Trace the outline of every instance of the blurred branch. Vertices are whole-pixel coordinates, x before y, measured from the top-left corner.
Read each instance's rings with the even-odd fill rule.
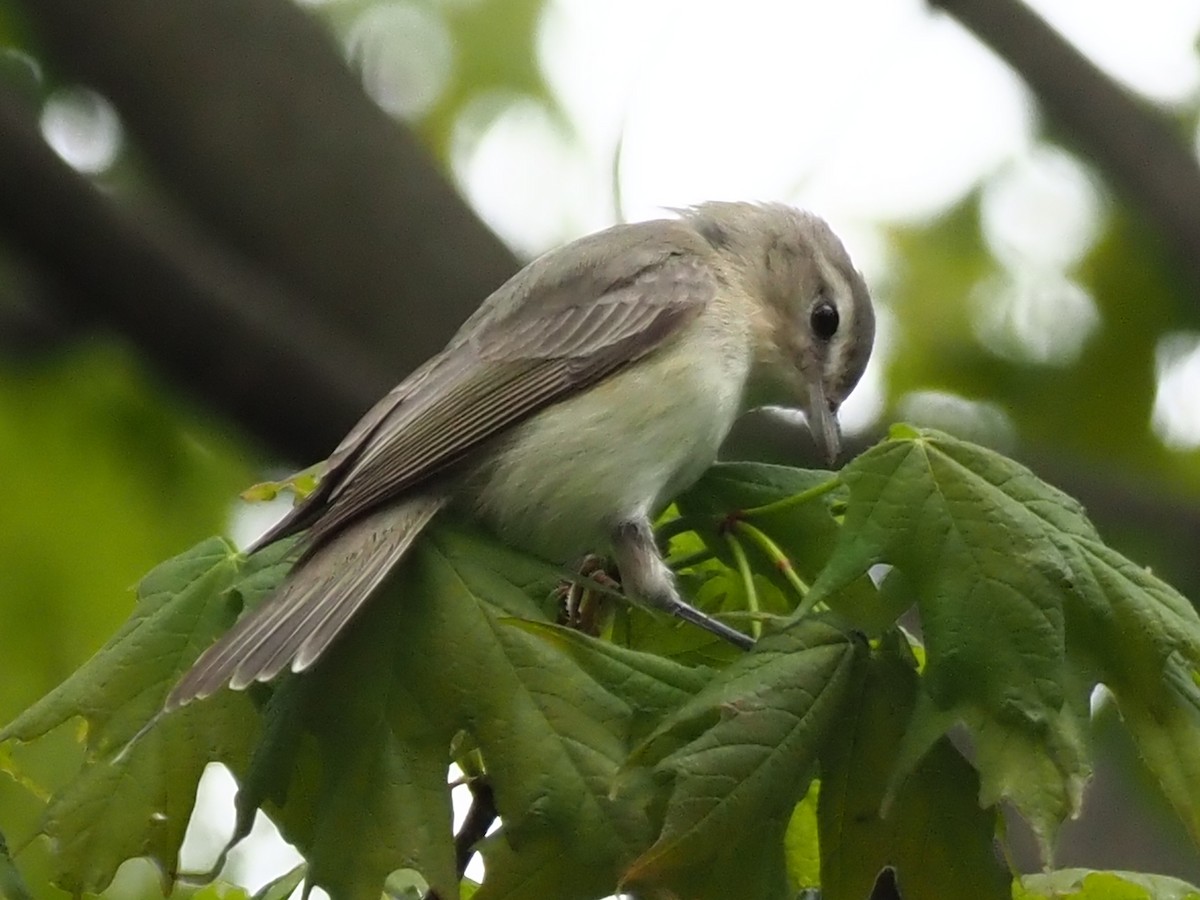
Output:
[[[342,334],[396,381],[442,345],[459,322],[518,267],[513,255],[462,201],[412,132],[388,118],[364,93],[326,29],[290,0],[209,0],[187,3],[135,0],[80,4],[74,0],[22,0],[22,5],[59,67],[102,92],[115,104],[138,147],[185,205],[223,241],[275,276],[325,328]]]
[[[0,233],[62,289],[56,298],[75,318],[113,329],[137,345],[139,351],[171,379],[282,454],[321,458],[355,417],[387,387],[391,373],[370,366],[351,345],[334,337],[257,271],[184,230],[161,214],[137,217],[119,207],[59,159],[44,142],[24,105],[0,94]]]
[[[164,215],[131,214],[64,165],[42,142],[26,113],[0,99],[0,228],[16,247],[64,284],[75,311],[125,334],[165,373],[283,455],[306,462],[324,456],[359,413],[405,372],[439,348],[449,330],[517,268],[514,258],[464,204],[409,132],[386,118],[362,93],[324,32],[288,0],[217,0],[182,4],[145,0],[82,5],[68,0],[24,0],[59,62],[113,99],[141,148],[184,202],[221,240],[203,236]],[[1176,246],[1200,246],[1200,190],[1195,166],[1165,123],[1134,102],[1028,11],[1010,0],[930,0],[976,29],[1027,78],[1046,104],[1158,223]],[[1200,534],[1196,514],[1100,473],[1049,465],[1039,467],[1089,506],[1100,524],[1145,520],[1161,534]],[[739,446],[790,462],[815,461],[794,429],[772,428],[757,417],[741,433],[753,439]],[[1200,282],[1200,257],[1181,256]]]
[[[12,358],[18,358],[42,355],[79,334],[79,325],[59,301],[57,288],[6,251],[6,246],[0,252],[0,271],[3,279],[0,283],[0,354]]]
[[[1146,103],[1139,101],[1085,57],[1020,0],[929,0],[931,6],[949,12],[1016,70],[1034,92],[1045,111],[1086,157],[1098,165],[1122,194],[1155,227],[1195,286],[1200,285],[1200,166],[1169,119]]]

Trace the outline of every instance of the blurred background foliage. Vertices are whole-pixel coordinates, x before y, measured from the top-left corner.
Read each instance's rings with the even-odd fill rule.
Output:
[[[266,473],[319,459],[372,400],[438,347],[474,306],[531,254],[621,218],[647,218],[659,208],[727,196],[801,203],[829,216],[866,272],[884,314],[872,373],[844,414],[859,448],[899,418],[942,427],[1006,451],[1085,502],[1109,542],[1199,599],[1200,501],[1200,15],[1186,2],[1034,5],[1092,57],[1012,0],[741,4],[564,0],[209,0],[205,2],[0,0],[0,718],[6,721],[82,663],[129,613],[132,585],[151,565],[214,532],[253,528],[236,492]],[[1098,704],[1101,771],[1083,822],[1067,827],[1059,864],[1161,871],[1200,881],[1200,864]],[[768,418],[755,418],[730,453],[812,464],[807,439]],[[10,844],[19,846],[33,808],[1,773],[0,808]],[[40,896],[55,893],[38,883],[37,846],[20,857]],[[112,891],[145,891],[144,876]]]

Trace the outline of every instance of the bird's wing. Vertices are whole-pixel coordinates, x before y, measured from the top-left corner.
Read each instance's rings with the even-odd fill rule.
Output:
[[[663,345],[708,304],[718,288],[712,268],[702,255],[680,249],[674,241],[655,247],[635,247],[623,266],[606,265],[562,272],[562,265],[524,273],[496,294],[437,360],[417,371],[371,412],[335,452],[325,484],[308,510],[296,509],[314,548],[352,521],[414,489],[449,468],[482,443],[505,432],[547,406],[571,396]]]
[[[404,401],[406,397],[420,387],[438,359],[434,358],[414,371],[403,381],[376,402],[352,428],[322,465],[321,478],[316,488],[253,543],[246,552],[252,553],[280,539],[302,532],[313,524],[327,507],[329,495],[360,453],[367,445],[372,434]]]
[[[298,671],[313,664],[402,557],[425,525],[449,499],[442,489],[428,482],[478,445],[660,347],[703,310],[716,293],[716,277],[701,253],[688,250],[685,235],[630,226],[608,234],[617,241],[592,248],[609,253],[551,254],[529,266],[491,297],[442,353],[413,374],[368,412],[331,456],[321,486],[256,546],[308,528],[303,555],[276,592],[205,652],[167,699],[169,710],[230,684],[236,688],[272,678],[287,665]]]
[[[269,681],[287,666],[298,672],[310,667],[325,651],[403,557],[429,521],[447,501],[440,496],[418,496],[359,519],[325,543],[301,566],[296,567],[269,598],[236,622],[235,626],[204,652],[172,690],[163,706],[167,712],[214,693],[227,684],[239,690],[256,681]]]

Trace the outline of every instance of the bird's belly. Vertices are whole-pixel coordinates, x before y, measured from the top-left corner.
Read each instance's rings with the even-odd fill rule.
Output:
[[[671,358],[654,360],[662,365],[635,365],[573,398],[549,408],[517,428],[472,491],[473,512],[507,542],[555,561],[565,562],[586,552],[606,552],[610,534],[617,524],[651,514],[694,481],[710,466],[740,411],[746,372],[702,360],[697,364]]]

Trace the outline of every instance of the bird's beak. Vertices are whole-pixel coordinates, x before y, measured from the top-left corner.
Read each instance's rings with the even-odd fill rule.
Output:
[[[835,413],[826,399],[823,385],[816,383],[810,386],[806,413],[809,429],[819,450],[825,455],[827,462],[831,465],[837,460],[841,447],[841,439],[839,426]]]

